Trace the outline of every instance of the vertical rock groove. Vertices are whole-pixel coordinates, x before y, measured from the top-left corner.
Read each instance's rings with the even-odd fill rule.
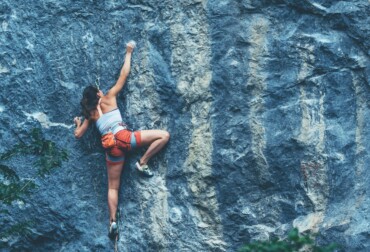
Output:
[[[320,88],[320,84],[315,83],[315,78],[309,79],[305,79],[312,74],[310,66],[314,63],[315,59],[314,54],[314,46],[308,44],[304,44],[300,52],[301,55],[302,65],[298,75],[298,81],[301,82],[300,91],[300,104],[302,115],[301,128],[299,138],[300,143],[307,148],[306,154],[301,161],[300,168],[303,181],[303,187],[314,208],[314,212],[309,214],[305,217],[295,220],[295,225],[302,231],[309,229],[318,230],[318,225],[322,222],[324,212],[326,208],[329,189],[327,178],[327,166],[325,160],[325,132],[324,109],[324,96]]]
[[[365,149],[366,151],[365,145],[363,141],[364,137],[365,120],[366,104],[365,89],[364,89],[355,73],[352,72],[353,87],[355,91],[356,97],[356,129],[355,133],[356,153],[356,165],[355,170],[356,178],[356,182],[355,186],[356,190],[363,190],[364,182],[363,177],[365,166],[365,161],[363,157],[365,154]],[[362,197],[364,192],[359,192]]]
[[[251,142],[253,154],[257,164],[259,174],[259,178],[262,183],[264,183],[268,180],[268,164],[264,152],[266,147],[265,134],[265,129],[263,125],[263,118],[264,106],[263,97],[265,89],[266,89],[265,76],[263,72],[263,55],[267,55],[267,49],[266,44],[267,40],[266,36],[269,29],[269,25],[268,20],[258,16],[251,22],[251,27],[249,31],[251,45],[249,51],[249,61],[248,65],[249,69],[249,78],[247,84],[252,90],[252,98],[249,117],[249,121],[252,137]]]
[[[170,25],[172,40],[172,59],[171,66],[177,79],[179,92],[185,99],[189,105],[188,110],[191,115],[192,130],[190,143],[187,148],[188,156],[184,165],[184,172],[188,174],[187,179],[189,189],[192,199],[192,204],[189,211],[195,223],[194,232],[204,240],[204,244],[210,249],[222,249],[224,243],[222,236],[222,227],[220,219],[218,215],[218,204],[216,196],[216,191],[211,179],[212,173],[212,154],[213,150],[212,141],[212,134],[210,122],[211,95],[209,87],[212,75],[210,65],[210,60],[211,54],[208,36],[207,19],[205,13],[204,6],[197,1],[193,1],[193,5],[188,7],[186,12],[176,12],[176,17]],[[179,2],[175,4],[177,8],[182,5]],[[196,24],[203,23],[201,27]],[[181,9],[186,9],[183,5]]]

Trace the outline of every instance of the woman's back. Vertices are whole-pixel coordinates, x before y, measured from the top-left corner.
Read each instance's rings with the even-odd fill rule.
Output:
[[[104,134],[108,132],[113,132],[111,133],[115,134],[120,130],[124,129],[125,127],[123,126],[121,113],[120,112],[118,108],[117,108],[105,113],[103,113],[96,121],[96,125],[98,129],[101,134]]]

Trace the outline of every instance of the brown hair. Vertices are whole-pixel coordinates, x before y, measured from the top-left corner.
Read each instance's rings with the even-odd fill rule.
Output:
[[[83,98],[82,98],[80,103],[82,108],[82,113],[85,117],[86,119],[90,119],[91,115],[91,112],[95,110],[97,106],[99,101],[99,96],[98,98],[97,93],[100,91],[94,86],[89,86],[85,88],[83,92]]]

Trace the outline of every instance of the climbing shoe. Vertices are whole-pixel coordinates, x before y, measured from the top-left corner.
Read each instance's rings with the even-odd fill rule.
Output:
[[[113,221],[110,226],[108,235],[110,239],[114,239],[118,234],[118,227],[117,223]]]
[[[152,171],[149,169],[148,165],[140,165],[140,164],[139,160],[137,163],[136,161],[136,167],[140,173],[147,177],[152,177],[154,175]]]

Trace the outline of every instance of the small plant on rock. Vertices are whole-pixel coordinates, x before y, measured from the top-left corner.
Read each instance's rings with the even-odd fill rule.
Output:
[[[20,142],[4,153],[0,154],[0,162],[4,162],[18,156],[29,156],[36,159],[32,164],[37,168],[36,176],[32,178],[21,178],[14,169],[5,164],[0,163],[0,202],[6,205],[11,206],[13,202],[20,200],[21,201],[26,201],[26,196],[29,196],[37,186],[35,182],[38,179],[43,178],[53,170],[62,165],[62,162],[68,159],[67,153],[64,149],[60,148],[53,142],[44,138],[40,129],[35,128],[30,133],[30,141],[26,143],[24,142]],[[7,226],[7,229],[0,229],[0,236],[2,239],[0,242],[1,246],[5,239],[11,236],[23,236],[30,232],[30,229],[34,222],[30,221],[30,220],[12,224],[13,225],[5,225],[3,217],[0,221],[0,226],[4,227]],[[10,215],[10,211],[2,207],[0,208],[0,213]]]
[[[294,229],[289,232],[287,239],[281,240],[275,239],[271,241],[259,241],[244,245],[238,252],[296,252],[300,251],[311,252],[333,252],[337,247],[337,245],[333,244],[327,246],[321,247],[314,245],[314,241],[310,235],[299,235],[298,229]]]

